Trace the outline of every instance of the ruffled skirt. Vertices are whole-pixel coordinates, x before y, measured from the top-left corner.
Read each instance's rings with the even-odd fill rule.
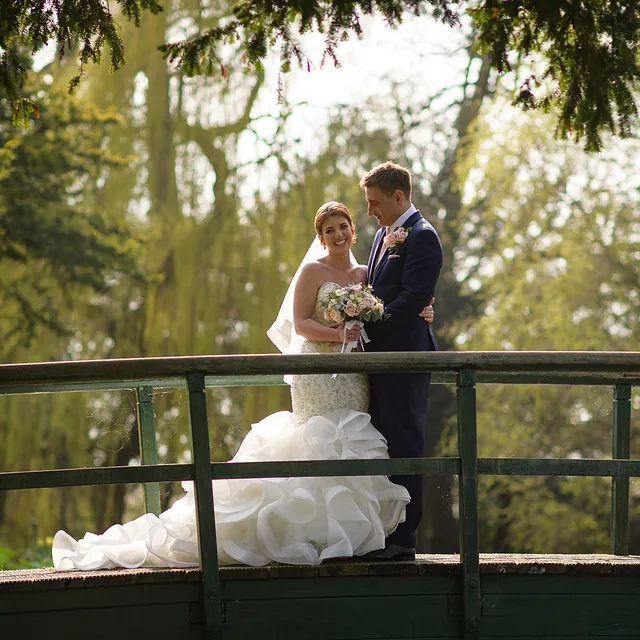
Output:
[[[213,485],[218,552],[220,565],[239,564],[262,566],[274,562],[293,564],[315,565],[332,558],[361,555],[384,547],[385,538],[404,520],[409,495],[405,488],[392,483],[386,476],[354,476],[347,477],[216,480]],[[101,535],[88,533],[78,541],[62,530],[55,535],[52,551],[55,568],[59,570],[152,567],[188,567],[199,565],[193,482],[184,482],[185,495],[159,516],[146,514],[124,525],[114,525]],[[282,411],[269,416],[253,426],[231,463],[280,460],[319,460],[388,458],[385,438],[372,426],[368,413],[348,409],[340,409],[298,424],[290,412]]]

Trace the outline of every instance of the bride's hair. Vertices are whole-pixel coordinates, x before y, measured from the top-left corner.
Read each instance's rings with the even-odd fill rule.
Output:
[[[327,218],[331,216],[342,216],[347,220],[354,234],[353,240],[356,241],[355,227],[351,215],[347,206],[339,202],[331,201],[326,203],[325,203],[317,210],[314,221],[315,230],[318,236],[322,236],[322,227]]]

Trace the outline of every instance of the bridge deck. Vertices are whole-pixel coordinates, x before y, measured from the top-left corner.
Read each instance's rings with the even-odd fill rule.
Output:
[[[224,640],[257,638],[291,640],[377,640],[466,638],[462,624],[462,569],[458,555],[422,555],[414,562],[388,563],[336,562],[316,567],[273,565],[264,568],[228,567],[220,570]],[[95,637],[139,640],[144,637],[199,640],[203,638],[203,606],[199,569],[159,569],[57,572],[45,569],[0,572],[0,627],[12,640]],[[473,638],[509,640],[538,638],[606,640],[640,638],[640,557],[601,555],[528,555],[480,554],[482,616]]]
[[[458,575],[462,569],[458,554],[419,554],[414,562],[375,563],[349,560],[330,562],[314,567],[307,566],[274,564],[263,567],[248,567],[242,566],[220,567],[221,581],[240,580],[260,580],[284,578],[304,578],[425,575],[435,576]],[[561,575],[635,575],[640,577],[640,556],[627,556],[583,554],[480,554],[481,574]],[[71,588],[78,584],[89,585],[141,584],[145,582],[200,581],[199,569],[144,568],[136,569],[118,569],[86,572],[78,571],[57,571],[49,568],[20,570],[0,571],[0,595],[15,591],[48,589]]]

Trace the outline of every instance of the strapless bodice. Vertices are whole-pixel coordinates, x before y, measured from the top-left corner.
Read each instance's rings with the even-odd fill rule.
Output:
[[[332,321],[326,319],[324,313],[330,293],[338,289],[342,288],[342,285],[329,281],[321,284],[318,289],[312,318],[323,325],[327,325],[336,324]]]
[[[293,376],[291,391],[294,418],[301,424],[313,416],[322,415],[328,412],[343,408],[366,412],[369,404],[369,389],[368,376],[361,374],[339,374],[335,379],[329,374]],[[329,281],[319,285],[312,318],[323,325],[335,324],[324,316],[325,306],[330,293],[344,286],[337,283]],[[342,344],[338,342],[320,342],[304,340],[300,348],[300,353],[340,353]]]

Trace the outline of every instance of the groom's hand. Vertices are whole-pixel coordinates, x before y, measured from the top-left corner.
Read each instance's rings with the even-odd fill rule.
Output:
[[[432,297],[428,306],[425,306],[419,315],[427,322],[432,323],[435,317],[435,312],[432,305],[435,301],[435,297]]]

